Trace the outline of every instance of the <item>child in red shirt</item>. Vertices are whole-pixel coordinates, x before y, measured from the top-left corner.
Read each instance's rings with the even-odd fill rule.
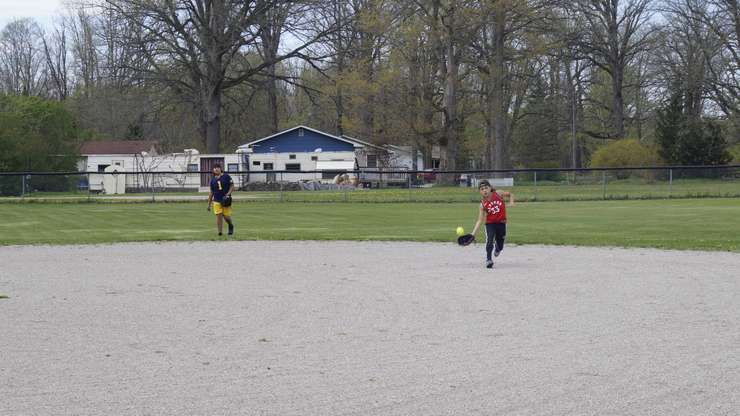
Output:
[[[487,257],[486,264],[486,268],[492,268],[494,263],[491,255],[498,257],[504,246],[504,241],[506,234],[506,208],[502,197],[509,197],[513,205],[513,197],[510,193],[505,191],[498,193],[486,179],[479,182],[479,191],[482,198],[478,218],[471,234],[475,236],[481,225],[485,222],[486,240],[486,253]],[[494,241],[495,243],[495,253],[494,250]]]

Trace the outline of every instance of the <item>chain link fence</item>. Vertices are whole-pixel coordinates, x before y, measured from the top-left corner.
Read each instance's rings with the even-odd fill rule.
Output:
[[[342,171],[229,171],[235,182],[234,200],[253,202],[354,202],[361,203],[384,202],[469,202],[478,200],[477,185],[480,180],[489,180],[498,189],[513,193],[517,201],[577,201],[619,199],[701,198],[708,197],[740,197],[740,165],[723,166],[568,169],[519,169],[492,171],[424,171],[369,169]],[[211,172],[6,172],[0,174],[0,202],[156,202],[203,201],[207,200]]]

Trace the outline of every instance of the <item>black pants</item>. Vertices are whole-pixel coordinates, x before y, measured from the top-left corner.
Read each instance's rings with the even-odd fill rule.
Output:
[[[503,250],[506,233],[506,223],[492,223],[490,224],[486,224],[486,248],[487,260],[491,260],[495,242],[496,251],[500,251]]]

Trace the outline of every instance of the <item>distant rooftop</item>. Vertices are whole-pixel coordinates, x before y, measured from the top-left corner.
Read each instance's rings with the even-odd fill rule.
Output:
[[[80,154],[85,155],[116,154],[125,154],[129,155],[134,154],[138,154],[144,151],[146,152],[150,152],[158,146],[158,142],[154,141],[132,140],[125,140],[121,141],[88,141],[83,143],[80,149]]]

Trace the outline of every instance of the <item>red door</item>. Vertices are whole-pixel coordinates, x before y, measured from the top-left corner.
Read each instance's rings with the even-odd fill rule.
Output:
[[[210,181],[213,176],[211,172],[215,164],[220,164],[223,170],[224,168],[224,158],[200,158],[200,172],[210,172],[201,174],[201,186],[206,187],[210,186]]]

